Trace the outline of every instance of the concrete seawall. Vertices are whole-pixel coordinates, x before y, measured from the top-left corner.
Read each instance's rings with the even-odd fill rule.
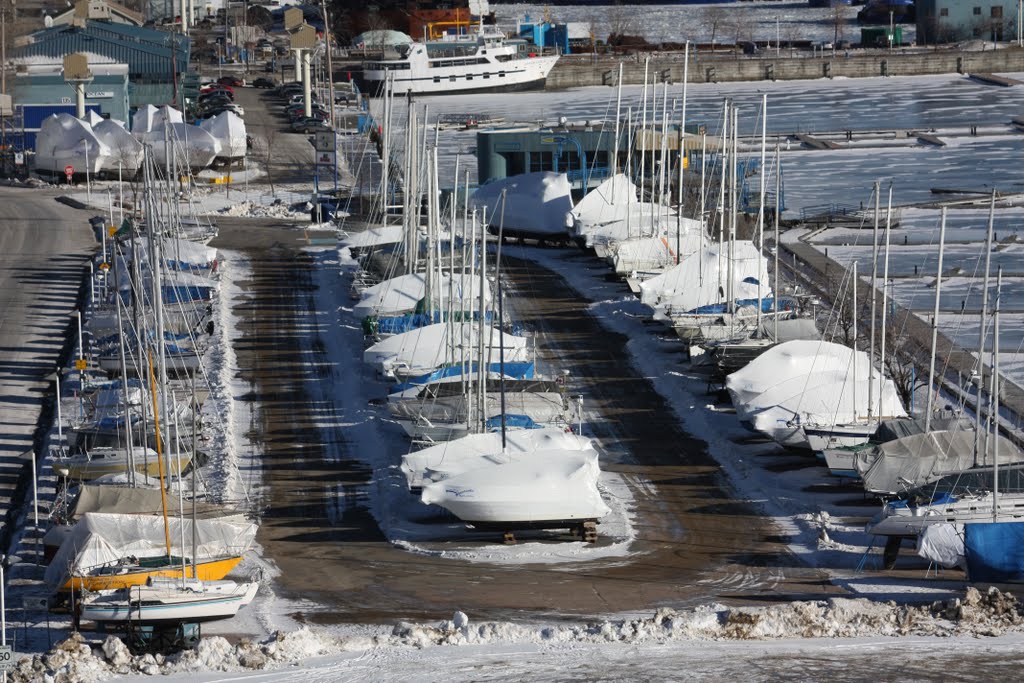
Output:
[[[808,53],[783,49],[778,55],[772,50],[756,56],[697,53],[691,55],[688,77],[690,83],[777,80],[801,80],[825,78],[853,78],[961,73],[1003,73],[1024,72],[1024,49],[1013,47],[997,50],[969,51],[917,48],[912,51],[826,51],[813,56]],[[564,56],[547,77],[546,90],[599,85],[617,85],[619,64],[623,63],[623,84],[643,84],[645,55],[641,53],[616,57],[578,55]],[[684,61],[682,53],[651,53],[649,76],[659,82],[681,83],[683,79]]]

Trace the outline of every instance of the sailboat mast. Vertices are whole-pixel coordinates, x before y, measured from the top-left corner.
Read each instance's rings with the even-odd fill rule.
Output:
[[[623,65],[621,61],[619,65],[617,85],[616,106],[614,129],[613,148],[611,160],[611,168],[613,176],[618,173],[619,165],[620,127],[622,91],[623,69]]]
[[[869,352],[869,372],[867,416],[869,422],[874,415],[874,374],[876,314],[877,295],[876,297],[877,279],[878,244],[880,215],[880,181],[875,181],[874,186],[874,193],[875,201],[872,240],[872,262],[870,315]]]
[[[996,294],[994,312],[992,388],[990,398],[991,416],[993,427],[992,446],[993,460],[992,464],[993,478],[993,522],[998,521],[998,499],[999,495],[998,476],[999,444],[999,407],[1000,403],[999,394],[1000,389],[999,368],[999,355],[1000,347],[999,336],[1000,332],[1002,272],[1001,265],[997,272]]]
[[[758,209],[757,228],[758,232],[757,243],[758,263],[757,261],[758,272],[756,326],[756,332],[760,337],[762,321],[762,280],[759,270],[764,248],[764,205],[766,193],[766,143],[767,93],[762,95],[761,127],[760,170],[759,204]]]
[[[779,253],[781,248],[780,237],[781,186],[781,160],[780,145],[777,141],[775,153],[775,170],[776,174],[774,212],[773,218],[775,239],[774,258],[774,284],[773,293],[774,309],[773,342],[779,343],[778,325],[780,313],[779,304]]]
[[[937,275],[932,323],[931,347],[929,364],[928,389],[925,422],[925,433],[930,432],[931,421],[935,390],[934,388],[936,356],[942,274],[943,258],[944,254],[947,207],[942,207],[941,211]]]
[[[858,264],[855,260],[852,265],[852,300],[851,307],[852,329],[852,366],[853,372],[852,389],[853,409],[854,421],[856,422],[858,418],[857,389],[857,372],[858,368],[857,359],[858,343],[857,345],[858,328],[857,324],[858,314],[858,302],[857,298],[858,280]]]
[[[982,298],[979,328],[977,394],[975,412],[976,421],[975,448],[975,460],[977,464],[983,451],[982,438],[982,390],[984,386],[984,365],[985,343],[988,320],[988,295],[991,258],[994,230],[994,221],[996,190],[993,190],[990,202],[989,218],[985,246],[985,261],[982,291]]]
[[[507,447],[506,436],[506,412],[505,379],[504,345],[503,306],[503,291],[501,277],[501,257],[503,241],[503,228],[505,209],[505,203],[507,198],[506,190],[502,190],[501,199],[501,213],[499,220],[498,240],[494,270],[495,270],[496,292],[498,300],[499,340],[499,380],[501,437],[502,453],[506,452]]]
[[[127,463],[126,475],[129,486],[135,487],[136,481],[136,476],[134,456],[133,433],[131,421],[131,405],[128,379],[123,320],[119,271],[117,260],[118,246],[116,241],[113,246],[114,262],[115,302],[118,330],[118,341],[120,368],[121,368],[122,398],[124,405]]]
[[[644,180],[646,173],[647,121],[647,99],[648,87],[649,57],[645,57],[644,68],[644,77],[641,102],[641,116],[640,137],[641,151],[640,172],[639,176],[640,180],[640,197],[642,202],[644,197]]]
[[[888,310],[887,293],[889,266],[893,186],[890,182],[886,214],[886,222],[884,234],[883,275],[883,286],[881,298],[881,332],[879,370],[878,379],[878,408],[877,415],[881,420],[883,405],[883,393],[885,369],[887,336],[887,314]]]
[[[154,427],[160,485],[162,508],[165,532],[165,540],[168,562],[171,558],[171,546],[169,524],[167,510],[166,490],[164,484],[164,471],[158,413],[154,409]],[[156,405],[156,381],[154,373],[152,351],[148,355],[148,371],[150,382],[150,391],[154,406]]]
[[[679,265],[681,258],[681,237],[684,202],[684,182],[687,160],[685,138],[689,51],[689,43],[687,39],[684,50],[684,62],[681,112],[680,117],[678,158],[679,170],[677,196],[676,243],[676,252],[675,263]],[[703,215],[700,219],[703,231]],[[702,239],[701,250],[704,245]]]

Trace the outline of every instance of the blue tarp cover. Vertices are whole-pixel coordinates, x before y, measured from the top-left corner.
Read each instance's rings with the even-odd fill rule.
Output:
[[[997,582],[1024,581],[1024,522],[965,523],[965,550],[968,568],[969,581]]]

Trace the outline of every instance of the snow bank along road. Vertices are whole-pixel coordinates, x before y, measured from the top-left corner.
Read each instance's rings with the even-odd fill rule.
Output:
[[[0,187],[0,521],[3,525],[0,544],[6,546],[11,502],[18,480],[27,465],[19,456],[34,447],[34,434],[47,397],[52,397],[53,380],[49,378],[57,367],[64,342],[76,336],[68,333],[76,328],[73,315],[80,287],[87,276],[88,259],[97,247],[85,213],[74,210],[53,200],[57,194],[48,190]]]
[[[636,540],[628,556],[569,563],[497,565],[406,552],[389,543],[379,524],[389,513],[374,507],[374,490],[380,486],[367,464],[370,447],[397,460],[402,452],[376,439],[393,425],[375,426],[374,418],[353,421],[355,412],[373,412],[362,396],[360,406],[343,405],[359,394],[361,348],[338,347],[337,339],[359,339],[337,309],[349,302],[317,295],[323,283],[341,283],[340,293],[348,288],[333,251],[305,251],[300,232],[257,220],[224,223],[215,246],[238,250],[248,259],[251,277],[238,283],[243,293],[234,310],[240,325],[236,351],[243,400],[253,404],[250,438],[263,459],[263,521],[259,537],[268,557],[281,569],[274,589],[309,606],[302,619],[325,622],[382,622],[449,615],[453,604],[481,619],[506,619],[531,615],[594,615],[720,600],[743,602],[760,598],[825,597],[839,593],[820,570],[799,566],[770,522],[731,494],[723,475],[701,442],[687,435],[649,381],[631,369],[625,338],[603,329],[557,274],[524,260],[506,262],[517,318],[538,334],[538,350],[549,368],[570,370],[571,391],[587,396],[588,429],[601,438],[609,453],[603,467],[621,473],[633,490]],[[484,556],[490,538],[475,542]]]

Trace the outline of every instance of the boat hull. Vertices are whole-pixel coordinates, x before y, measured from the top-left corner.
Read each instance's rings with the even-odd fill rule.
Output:
[[[142,590],[136,595],[131,591],[127,597],[121,592],[111,595],[102,595],[94,599],[82,601],[79,619],[99,623],[125,623],[157,625],[161,624],[198,623],[230,618],[236,615],[241,608],[250,603],[259,587],[257,583],[236,584],[230,582],[233,586],[231,590],[206,592],[192,595],[184,591],[176,592],[161,591],[155,592]]]
[[[92,592],[112,590],[134,586],[144,585],[152,577],[176,578],[182,576],[182,566],[178,564],[149,569],[141,569],[118,574],[98,574],[72,577],[59,589],[64,592],[88,590]],[[197,563],[195,576],[191,565],[187,563],[184,574],[186,578],[197,578],[204,581],[214,581],[221,580],[241,562],[242,556],[234,556]]]

